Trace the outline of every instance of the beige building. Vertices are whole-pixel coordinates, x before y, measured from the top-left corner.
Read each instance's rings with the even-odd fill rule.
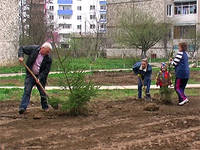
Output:
[[[19,26],[18,22],[19,18],[19,12],[18,5],[19,1],[17,0],[9,0],[11,1],[5,0],[1,0],[0,5],[0,28],[0,66],[3,66],[16,63],[17,59],[17,54],[19,31]]]
[[[196,30],[200,28],[199,24],[200,22],[200,2],[197,0],[107,0],[107,29],[109,42],[108,43],[108,47],[111,48],[112,52],[116,45],[112,37],[117,32],[116,28],[120,17],[123,11],[130,9],[133,9],[138,8],[143,11],[146,12],[152,16],[153,16],[160,22],[171,23],[172,25],[170,35],[170,39],[167,43],[167,49],[170,50],[172,49],[177,50],[178,48],[178,43],[182,41],[188,41],[189,37],[189,33],[188,32],[192,30]],[[150,50],[149,49],[149,53],[153,53],[157,55],[159,57],[164,57],[165,52],[164,50],[164,46],[165,44],[161,41],[160,43],[155,46]],[[189,49],[192,49],[192,45],[189,45]],[[131,54],[137,55],[135,53],[131,52]]]

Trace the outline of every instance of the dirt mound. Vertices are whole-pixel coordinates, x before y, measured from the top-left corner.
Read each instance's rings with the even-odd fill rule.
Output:
[[[144,110],[147,111],[158,111],[159,110],[159,106],[157,104],[153,103],[148,103],[144,106]]]

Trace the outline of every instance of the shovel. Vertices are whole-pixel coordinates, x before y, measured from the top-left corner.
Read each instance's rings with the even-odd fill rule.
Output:
[[[48,101],[50,98],[42,85],[39,81],[38,79],[27,65],[23,62],[21,62],[28,71],[32,76],[36,82],[36,84],[38,84],[41,89],[45,94],[47,98]],[[55,109],[58,109],[58,104],[54,105],[50,105]]]

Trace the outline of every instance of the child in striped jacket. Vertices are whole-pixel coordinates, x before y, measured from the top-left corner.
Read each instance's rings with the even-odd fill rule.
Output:
[[[172,65],[173,64],[175,67],[175,74],[176,78],[175,83],[175,90],[177,94],[179,99],[179,103],[177,103],[181,106],[189,102],[189,101],[184,91],[186,86],[189,79],[190,70],[189,69],[188,56],[186,52],[187,50],[187,44],[185,43],[179,43],[179,51],[174,59],[170,59]]]

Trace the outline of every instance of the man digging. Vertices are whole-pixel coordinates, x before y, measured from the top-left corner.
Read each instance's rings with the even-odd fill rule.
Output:
[[[148,62],[146,58],[144,60],[143,58],[141,62],[137,62],[137,63],[133,65],[133,71],[138,77],[138,99],[142,99],[142,88],[145,88],[145,92],[144,90],[146,96],[145,97],[146,100],[151,100],[150,92],[151,78],[152,72],[152,68],[150,64],[148,64]]]
[[[49,55],[52,49],[51,43],[45,42],[41,47],[37,45],[23,46],[20,47],[18,52],[19,62],[22,63],[23,63],[24,59],[24,54],[28,55],[28,60],[27,58],[26,64],[37,78],[37,80],[34,79],[34,78],[28,70],[26,70],[26,76],[24,84],[24,93],[22,97],[21,103],[19,107],[19,114],[23,114],[25,112],[30,101],[30,97],[33,86],[36,85],[38,90],[40,94],[41,100],[42,109],[46,111],[48,110],[47,96],[46,96],[44,91],[42,90],[38,84],[40,82],[45,89],[45,87],[46,83],[49,71],[50,71],[51,66],[52,62],[52,58]]]

